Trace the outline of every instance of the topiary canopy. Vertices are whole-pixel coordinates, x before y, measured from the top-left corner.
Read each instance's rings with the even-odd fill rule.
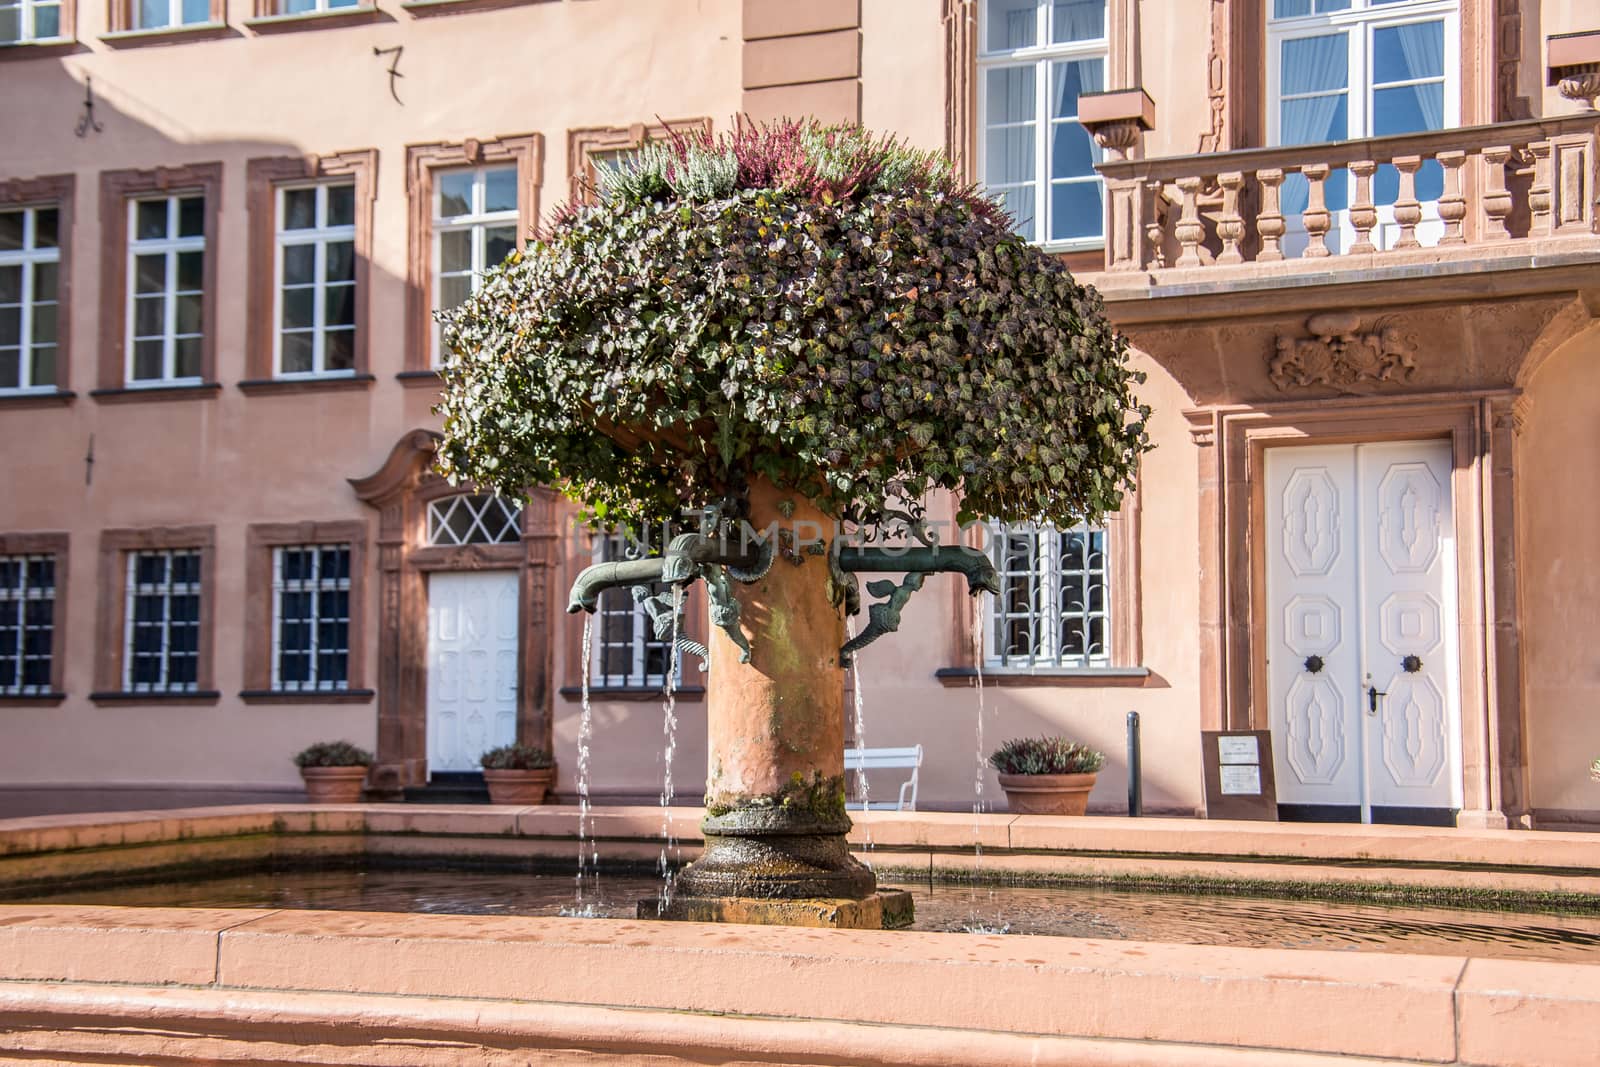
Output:
[[[656,523],[737,495],[758,474],[849,522],[880,522],[890,509],[915,512],[935,486],[961,493],[964,513],[1010,521],[1088,522],[1117,507],[1148,439],[1123,340],[1110,328],[1097,292],[1077,284],[1058,260],[1016,236],[999,206],[956,180],[943,160],[851,127],[790,122],[673,137],[602,171],[587,203],[568,204],[538,238],[491,272],[473,298],[442,316],[450,357],[444,370],[442,470],[517,497],[534,485],[558,486],[604,523]]]

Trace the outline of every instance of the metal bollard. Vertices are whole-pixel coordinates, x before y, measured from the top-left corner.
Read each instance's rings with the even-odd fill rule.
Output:
[[[1128,811],[1129,815],[1135,817],[1142,816],[1142,779],[1140,737],[1140,719],[1138,711],[1129,711],[1127,717]]]

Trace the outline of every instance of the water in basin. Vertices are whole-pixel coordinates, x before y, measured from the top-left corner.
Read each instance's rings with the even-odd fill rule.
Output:
[[[982,887],[899,883],[916,894],[916,930],[989,932],[1250,947],[1398,952],[1600,962],[1600,916],[1539,914],[1086,888]],[[554,916],[574,903],[571,875],[475,870],[464,871],[331,868],[260,872],[155,884],[72,888],[3,902],[148,906],[267,908]],[[660,877],[617,873],[602,880],[596,915],[630,916],[635,903],[659,894]]]

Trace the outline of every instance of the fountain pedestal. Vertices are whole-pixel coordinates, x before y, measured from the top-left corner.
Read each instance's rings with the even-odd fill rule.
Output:
[[[678,874],[661,918],[864,927],[909,924],[910,897],[876,895],[876,876],[852,856],[845,838],[852,824],[845,811],[843,670],[838,662],[845,637],[843,610],[831,597],[826,553],[835,524],[812,504],[761,479],[750,487],[749,523],[758,534],[778,545],[769,570],[754,581],[732,583],[742,625],[750,637],[750,662],[741,662],[741,648],[719,628],[711,632],[707,707],[709,759],[703,855]]]

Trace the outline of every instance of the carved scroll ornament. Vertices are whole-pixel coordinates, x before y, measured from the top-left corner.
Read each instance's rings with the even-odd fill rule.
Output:
[[[1269,357],[1268,376],[1279,390],[1320,385],[1346,389],[1362,382],[1408,382],[1415,374],[1415,339],[1394,326],[1375,322],[1370,332],[1362,332],[1361,316],[1348,312],[1316,314],[1307,320],[1309,339],[1278,335],[1275,354]]]

